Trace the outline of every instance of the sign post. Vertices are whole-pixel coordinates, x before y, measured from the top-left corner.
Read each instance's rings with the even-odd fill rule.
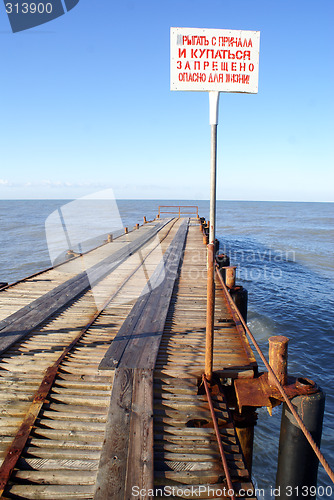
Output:
[[[210,218],[209,239],[209,243],[215,244],[216,232],[215,226],[216,216],[216,199],[217,155],[217,136],[218,114],[219,92],[215,91],[210,91],[209,94],[210,119],[211,133],[211,159],[210,182]]]
[[[259,47],[260,35],[259,31],[250,31],[215,29],[185,28],[171,28],[171,59],[170,63],[171,85],[171,90],[188,91],[209,91],[209,99],[211,135],[210,220],[208,254],[206,340],[205,373],[207,379],[211,381],[213,369],[213,346],[215,293],[214,280],[214,253],[216,233],[216,209],[217,133],[219,93],[224,92],[257,93],[258,87]]]

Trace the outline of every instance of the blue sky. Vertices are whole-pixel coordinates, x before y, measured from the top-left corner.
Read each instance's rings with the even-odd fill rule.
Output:
[[[223,93],[220,97],[218,139],[218,199],[316,201],[333,201],[333,13],[333,1],[287,0],[158,0],[122,0],[81,0],[73,10],[48,24],[16,34],[11,33],[4,6],[0,5],[1,84],[0,198],[51,198],[72,199],[111,187],[118,198],[185,199],[209,199],[210,143],[208,93],[192,92],[170,92],[169,87],[169,31],[171,26],[257,30],[261,31],[259,93],[255,95]]]

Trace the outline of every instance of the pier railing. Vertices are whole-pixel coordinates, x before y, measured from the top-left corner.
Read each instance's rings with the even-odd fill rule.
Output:
[[[334,472],[323,455],[320,450],[319,445],[314,438],[315,431],[311,434],[290,400],[299,393],[287,392],[287,379],[286,364],[284,366],[284,358],[283,351],[287,343],[283,346],[285,337],[271,337],[272,341],[280,339],[280,345],[277,344],[276,350],[270,346],[269,353],[269,364],[260,347],[252,333],[248,327],[246,322],[238,307],[235,303],[229,291],[230,288],[225,281],[220,269],[219,265],[214,256],[215,252],[215,248],[214,244],[209,244],[209,234],[208,223],[204,220],[201,224],[201,229],[203,233],[203,243],[207,244],[208,252],[208,272],[214,268],[218,280],[222,288],[229,309],[236,326],[241,326],[251,341],[265,366],[268,371],[268,385],[275,387],[279,394],[269,391],[267,395],[272,397],[278,401],[283,401],[297,423],[302,433],[308,442],[311,448],[331,480],[334,485]],[[207,318],[207,322],[205,364],[205,372],[203,375],[203,383],[205,378],[210,383],[213,373],[213,325],[214,323],[213,318]],[[299,383],[298,389],[304,397],[307,393],[307,388],[304,393],[301,389],[301,382],[306,381],[305,386],[313,384],[317,388],[316,384],[308,379],[299,378],[295,380]],[[317,415],[320,415],[318,422],[320,422],[320,436],[321,438],[322,419],[320,406],[319,406]],[[248,406],[266,406],[265,404],[253,403],[249,403],[252,398],[252,394],[248,401]],[[297,467],[291,478],[299,480],[299,470]],[[291,449],[287,447],[288,451],[293,458],[290,460],[295,460],[297,455],[291,454]],[[265,387],[261,387],[261,392],[266,393]],[[315,468],[315,479],[317,474],[317,462]],[[281,378],[283,374],[286,379],[285,383]],[[284,471],[282,480],[284,486]],[[313,407],[313,409],[314,415],[317,413]],[[210,308],[208,315],[212,314]],[[299,447],[301,451],[306,448]],[[280,358],[275,360],[275,355]],[[304,407],[308,406],[303,402]],[[318,394],[322,391],[318,389]],[[280,460],[284,463],[284,458]],[[314,471],[310,469],[312,475]],[[257,381],[254,377],[253,381]],[[235,271],[233,275],[235,278]]]
[[[170,206],[159,206],[158,214],[158,218],[160,218],[161,214],[169,214],[178,215],[179,219],[181,216],[188,215],[192,215],[196,214],[196,218],[199,218],[198,213],[198,206],[179,206],[174,205]]]

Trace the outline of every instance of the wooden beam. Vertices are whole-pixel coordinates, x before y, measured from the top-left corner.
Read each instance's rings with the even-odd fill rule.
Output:
[[[134,500],[145,500],[150,498],[148,495],[139,497],[133,494],[132,486],[137,486],[142,490],[147,492],[153,489],[153,479],[154,475],[153,460],[153,370],[141,369],[134,370],[132,408],[130,420],[129,433],[130,437],[125,490],[125,498],[130,498]]]
[[[111,400],[106,427],[105,437],[100,459],[95,491],[94,500],[120,500],[124,498],[128,455],[130,433],[129,435],[130,418],[132,403],[133,381],[133,371],[128,369],[118,369],[115,375],[111,396]]]
[[[115,374],[105,434],[104,444],[102,449],[96,483],[94,500],[121,500],[127,498],[137,498],[131,494],[133,486],[138,486],[142,489],[148,490],[153,488],[153,370],[118,368]]]
[[[189,223],[185,219],[181,224],[174,238],[145,288],[126,319],[100,364],[99,368],[105,370],[114,369],[118,366],[133,368],[154,368],[157,354],[167,315],[171,297],[182,255]]]

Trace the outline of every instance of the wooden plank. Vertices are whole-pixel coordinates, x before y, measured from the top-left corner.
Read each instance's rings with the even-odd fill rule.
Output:
[[[92,498],[94,487],[89,485],[55,485],[21,485],[17,484],[9,487],[8,490],[12,498],[21,498],[37,500],[51,500],[49,499],[58,500],[71,499],[71,498],[79,500],[90,499]]]
[[[154,368],[170,302],[178,271],[187,232],[187,222],[183,221],[172,243],[168,250],[168,255],[164,256],[164,260],[163,267],[165,271],[165,277],[163,283],[158,287],[152,290],[145,314],[143,326],[141,330],[135,332],[134,338],[132,339],[122,360],[122,365],[140,368]]]
[[[108,370],[116,368],[130,340],[133,330],[142,314],[149,298],[149,294],[139,297],[120,329],[113,340],[111,345],[100,363],[99,368],[101,370]]]
[[[56,471],[49,471],[43,470],[41,471],[27,470],[25,471],[14,471],[13,476],[12,474],[13,479],[18,479],[22,481],[28,481],[39,484],[52,484],[67,485],[65,484],[73,485],[74,481],[81,485],[91,484],[92,486],[95,482],[96,476],[95,472],[88,471],[62,470],[58,472]]]
[[[187,221],[183,220],[174,238],[150,279],[150,283],[145,286],[141,296],[136,303],[114,339],[111,345],[100,364],[99,369],[114,369],[118,366],[133,368],[148,368],[153,369],[165,322],[167,316],[168,308],[180,261],[187,231]],[[145,357],[151,344],[153,350],[149,357],[151,362],[146,363]],[[155,337],[151,342],[147,341],[148,336]],[[143,350],[143,360],[138,354]],[[160,285],[156,286],[160,281]]]
[[[129,438],[129,433],[130,415],[132,403],[133,381],[133,371],[128,369],[119,368],[116,372],[111,397],[111,401],[105,433],[105,437],[101,454],[95,489],[94,500],[120,500],[124,497],[126,478]]]
[[[152,370],[135,369],[134,372],[134,380],[132,406],[130,425],[129,432],[130,436],[125,491],[125,498],[131,498],[134,500],[145,500],[150,498],[147,495],[139,497],[132,495],[132,487],[135,485],[145,491],[153,488],[153,417],[152,413],[153,403],[153,375]]]

